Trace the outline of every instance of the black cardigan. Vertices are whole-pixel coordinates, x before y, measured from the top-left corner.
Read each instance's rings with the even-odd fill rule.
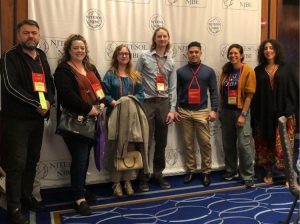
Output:
[[[71,111],[76,113],[77,114],[87,115],[90,111],[92,109],[92,105],[89,104],[84,101],[81,97],[78,85],[75,76],[75,74],[71,68],[71,66],[65,62],[61,62],[56,69],[54,76],[54,80],[57,91],[57,97],[58,105],[62,105],[62,107],[66,108]],[[101,78],[95,66],[93,66],[93,71],[101,83]],[[59,108],[58,106],[58,110],[59,112]]]
[[[278,124],[278,118],[282,116],[288,117],[292,115],[297,113],[299,109],[299,86],[295,76],[287,65],[280,65],[277,70],[274,77],[274,88],[272,91],[271,87],[268,74],[265,70],[265,65],[260,65],[255,68],[256,78],[256,92],[254,95],[251,106],[252,120],[252,124],[255,132],[257,128],[261,131],[264,138],[266,138],[270,147],[275,145],[276,128]]]

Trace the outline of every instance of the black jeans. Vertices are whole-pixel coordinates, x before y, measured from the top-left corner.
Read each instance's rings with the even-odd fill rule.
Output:
[[[152,147],[153,143],[152,139],[154,135],[155,144],[155,148],[153,162],[153,172],[156,177],[160,176],[165,168],[165,149],[167,144],[168,126],[166,123],[166,119],[170,109],[169,98],[162,98],[153,101],[145,99],[144,106],[149,126],[149,152]]]
[[[36,165],[40,158],[44,126],[44,122],[43,118],[23,120],[2,118],[3,126],[2,147],[4,155],[4,163],[6,174],[6,178],[7,204],[8,210],[13,210],[20,207],[20,202],[21,198],[28,198],[32,196],[33,184],[36,173]]]
[[[92,142],[74,137],[65,137],[63,138],[67,146],[72,158],[71,167],[70,169],[71,181],[72,192],[74,200],[78,200],[79,199],[84,198],[85,192],[85,188],[86,174],[88,169],[89,161],[89,156],[92,145]]]

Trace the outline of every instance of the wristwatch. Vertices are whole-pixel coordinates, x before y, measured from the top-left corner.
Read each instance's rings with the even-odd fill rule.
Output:
[[[241,114],[243,117],[246,117],[248,113],[247,111],[242,111]]]

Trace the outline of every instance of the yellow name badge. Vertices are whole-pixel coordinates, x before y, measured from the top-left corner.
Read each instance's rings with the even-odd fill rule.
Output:
[[[35,93],[36,92],[47,92],[46,87],[45,79],[45,75],[42,73],[32,73],[32,80]]]
[[[106,96],[105,95],[102,89],[98,90],[97,90],[96,94],[98,98],[99,97],[101,99],[102,99]]]
[[[40,82],[35,82],[35,90],[38,92],[45,92],[46,88],[45,89],[45,84]]]
[[[42,73],[32,73],[32,80],[35,93],[36,92],[38,92],[40,104],[41,104],[42,109],[48,109],[45,97],[44,92],[47,92],[45,80],[45,75]]]
[[[232,105],[236,105],[237,103],[236,104],[237,98],[238,97],[228,97],[228,104]]]
[[[92,88],[98,99],[99,97],[100,101],[101,99],[105,98],[105,94],[102,87],[101,83],[99,82],[100,83],[96,83],[92,84]]]
[[[157,83],[157,91],[165,91],[165,87],[164,83]]]
[[[159,74],[156,75],[156,90],[159,91],[166,91],[165,86],[165,80],[163,75],[159,73]]]

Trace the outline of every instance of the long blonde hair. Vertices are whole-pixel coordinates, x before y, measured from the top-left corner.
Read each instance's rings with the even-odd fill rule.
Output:
[[[114,72],[114,74],[118,76],[118,62],[117,58],[119,53],[124,46],[128,51],[129,53],[129,61],[127,65],[125,70],[129,77],[132,79],[133,83],[141,83],[141,76],[139,72],[135,70],[133,70],[132,65],[131,58],[132,60],[132,55],[127,45],[123,44],[120,45],[116,47],[112,57],[112,61],[111,61],[109,70]]]

